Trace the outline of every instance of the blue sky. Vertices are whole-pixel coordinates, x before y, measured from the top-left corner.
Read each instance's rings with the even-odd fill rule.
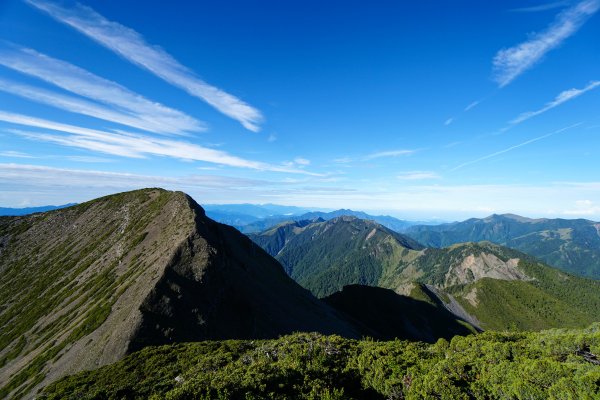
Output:
[[[530,216],[600,219],[600,40],[600,0],[565,1],[441,2],[270,1],[171,2],[147,1],[141,9],[137,2],[89,1],[3,0],[0,4],[0,206],[25,206],[78,202],[118,191],[154,186],[186,191],[201,203],[273,203],[311,207],[348,208],[388,213],[405,218],[461,218],[509,212]]]

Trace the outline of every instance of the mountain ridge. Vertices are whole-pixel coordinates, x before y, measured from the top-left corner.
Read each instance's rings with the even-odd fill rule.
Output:
[[[360,332],[336,311],[315,298],[288,277],[279,264],[235,229],[209,220],[195,201],[183,193],[151,188],[108,196],[65,209],[21,217],[0,217],[0,271],[3,277],[0,287],[0,361],[0,397],[29,397],[34,390],[63,375],[108,364],[144,346],[207,339],[266,338],[296,331],[319,331],[359,338]]]
[[[4,207],[0,207],[0,216],[19,216],[26,215],[34,213],[50,211],[69,207],[77,205],[77,203],[69,203],[61,205],[53,205],[30,207],[16,208]]]
[[[369,220],[375,221],[395,231],[399,232],[418,222],[408,221],[385,215],[371,215],[361,211],[356,211],[348,209],[342,209],[331,211],[310,211],[302,213],[293,213],[285,215],[267,215],[263,212],[261,217],[254,216],[237,212],[224,211],[221,207],[207,211],[209,216],[220,222],[230,224],[246,234],[258,233],[271,228],[283,222],[309,220],[320,218],[327,220],[346,215]]]
[[[443,247],[458,243],[474,241],[489,241],[518,250],[536,257],[543,261],[564,271],[587,277],[600,279],[600,223],[584,219],[550,219],[546,218],[532,219],[511,214],[493,215],[480,219],[474,218],[459,222],[437,225],[416,225],[408,228],[403,232],[407,235],[429,247]]]
[[[370,220],[364,220],[351,216],[340,216],[326,221],[309,221],[284,223],[259,234],[250,234],[249,237],[282,263],[286,272],[298,282],[319,297],[325,296],[341,290],[347,284],[375,285],[384,270],[378,259],[394,252],[398,257],[409,256],[410,251],[414,252],[422,249],[421,245],[412,239]]]

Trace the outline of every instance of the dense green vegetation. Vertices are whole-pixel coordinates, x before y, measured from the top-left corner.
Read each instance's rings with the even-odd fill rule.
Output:
[[[250,235],[250,238],[278,260],[291,277],[318,297],[326,296],[341,290],[348,284],[377,285],[384,271],[386,262],[391,259],[395,260],[404,252],[423,248],[411,239],[388,229],[374,222],[350,217],[340,217],[327,221],[319,221],[308,224],[304,222],[292,222],[280,225],[260,234]]]
[[[509,327],[530,330],[539,330],[551,327],[581,327],[600,320],[600,282],[573,276],[543,265],[531,259],[523,259],[518,266],[532,279],[522,281],[516,280],[510,281],[485,278],[469,285],[447,288],[448,292],[456,296],[465,309],[477,317],[487,329],[505,329]],[[476,306],[465,300],[464,295],[476,289]]]
[[[394,341],[389,342],[359,341],[307,333],[290,335],[274,340],[205,342],[147,348],[109,366],[65,378],[47,387],[40,398],[49,399],[282,399],[290,398],[309,399],[592,399],[600,397],[600,364],[596,355],[600,354],[600,323],[583,330],[553,330],[536,333],[491,332],[463,337],[458,336],[449,341],[442,339],[431,345],[418,342]]]
[[[530,219],[512,215],[493,215],[483,219],[471,219],[461,222],[437,225],[423,225],[408,227],[404,233],[425,245],[431,247],[444,247],[459,243],[470,242],[489,241],[515,249],[536,257],[548,264],[577,275],[600,279],[600,223],[582,219]]]

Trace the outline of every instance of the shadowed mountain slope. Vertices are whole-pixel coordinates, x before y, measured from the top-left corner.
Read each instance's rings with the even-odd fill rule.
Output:
[[[450,339],[456,335],[464,335],[477,332],[472,326],[458,319],[446,309],[428,301],[420,300],[407,296],[400,295],[391,290],[377,287],[357,285],[347,285],[341,292],[337,292],[322,299],[327,303],[367,328],[365,335],[382,340],[390,340],[401,338],[434,343],[440,338]]]
[[[235,229],[210,220],[193,200],[185,194],[157,189],[147,189],[105,197],[65,209],[22,217],[0,217],[0,398],[30,396],[33,390],[61,376],[111,363],[144,346],[209,339],[271,338],[296,331],[314,331],[357,337],[359,333],[335,311],[314,297],[287,276],[278,262]]]

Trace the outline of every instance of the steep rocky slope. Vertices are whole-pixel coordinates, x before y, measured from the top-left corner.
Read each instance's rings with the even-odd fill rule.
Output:
[[[290,279],[275,260],[235,229],[210,220],[193,200],[183,193],[149,189],[109,196],[61,210],[21,217],[0,217],[0,398],[30,396],[36,389],[61,376],[111,363],[144,346],[207,339],[269,338],[296,331],[316,331],[354,337],[360,334],[335,311],[315,298]]]

